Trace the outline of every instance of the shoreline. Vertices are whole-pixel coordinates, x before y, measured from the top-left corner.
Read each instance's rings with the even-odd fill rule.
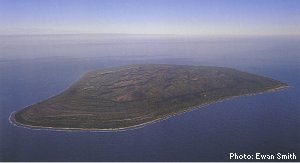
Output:
[[[207,106],[221,102],[228,100],[229,100],[240,97],[252,96],[266,93],[270,93],[280,91],[290,88],[292,87],[288,85],[284,85],[279,87],[270,89],[260,92],[254,93],[250,93],[242,95],[233,96],[211,102],[205,103],[200,105],[194,106],[189,107],[182,111],[176,112],[178,113],[173,113],[157,119],[155,119],[151,121],[140,124],[135,125],[126,127],[116,128],[98,129],[100,128],[80,128],[54,127],[36,126],[24,124],[20,123],[16,121],[14,116],[17,111],[12,112],[9,117],[9,122],[13,125],[17,127],[20,127],[33,130],[46,130],[50,131],[71,132],[120,132],[142,128],[155,123],[160,122],[179,115],[196,110],[196,109],[200,109]]]

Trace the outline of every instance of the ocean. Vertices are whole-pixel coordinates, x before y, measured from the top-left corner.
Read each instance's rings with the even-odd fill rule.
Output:
[[[115,35],[79,36],[0,36],[0,161],[300,161],[300,38],[294,37],[203,38],[186,38],[159,36],[121,36]],[[64,90],[84,73],[91,70],[137,63],[157,63],[230,67],[256,74],[270,77],[286,83],[290,86],[288,89],[251,96],[244,96],[209,105],[138,129],[119,132],[50,131],[46,130],[34,130],[14,126],[9,121],[9,117],[12,112],[20,110],[26,106],[39,102]],[[294,154],[297,159],[281,160],[277,158],[272,160],[256,159],[257,152],[261,155]],[[254,155],[254,159],[238,159],[230,158],[231,152],[240,155]]]

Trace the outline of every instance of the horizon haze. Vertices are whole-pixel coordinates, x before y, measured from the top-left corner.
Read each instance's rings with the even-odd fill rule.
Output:
[[[300,1],[294,0],[233,0],[226,0],[222,1],[214,0],[128,0],[74,0],[70,1],[66,0],[28,0],[24,1],[18,0],[0,0],[0,35],[39,34],[81,34],[102,33],[135,34],[162,34],[185,35],[209,35],[216,36],[229,35],[233,36],[240,35],[300,35]]]

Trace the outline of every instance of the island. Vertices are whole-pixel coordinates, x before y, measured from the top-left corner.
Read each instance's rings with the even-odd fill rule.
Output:
[[[162,64],[141,64],[139,65],[129,65],[92,71],[86,73],[77,81],[64,91],[59,94],[15,112],[11,117],[13,123],[24,127],[75,130],[88,130],[105,131],[122,130],[140,127],[165,119],[175,115],[196,109],[204,105],[210,104],[218,101],[244,95],[250,95],[268,91],[272,91],[287,87],[288,85],[282,82],[266,77],[260,76],[230,68],[205,66],[170,65]]]

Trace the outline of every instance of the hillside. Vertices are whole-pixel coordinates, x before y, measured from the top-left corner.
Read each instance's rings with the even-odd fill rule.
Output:
[[[72,85],[65,91],[57,95],[36,104],[27,107],[18,112],[14,116],[14,120],[17,124],[26,126],[35,127],[71,128],[76,129],[106,130],[110,130],[134,127],[165,118],[175,114],[190,110],[194,107],[201,105],[210,103],[235,96],[257,93],[283,87],[288,85],[281,82],[268,78],[244,72],[229,68],[197,66],[171,65],[164,65],[147,64],[143,65],[132,65],[94,71],[84,74],[81,79]]]

